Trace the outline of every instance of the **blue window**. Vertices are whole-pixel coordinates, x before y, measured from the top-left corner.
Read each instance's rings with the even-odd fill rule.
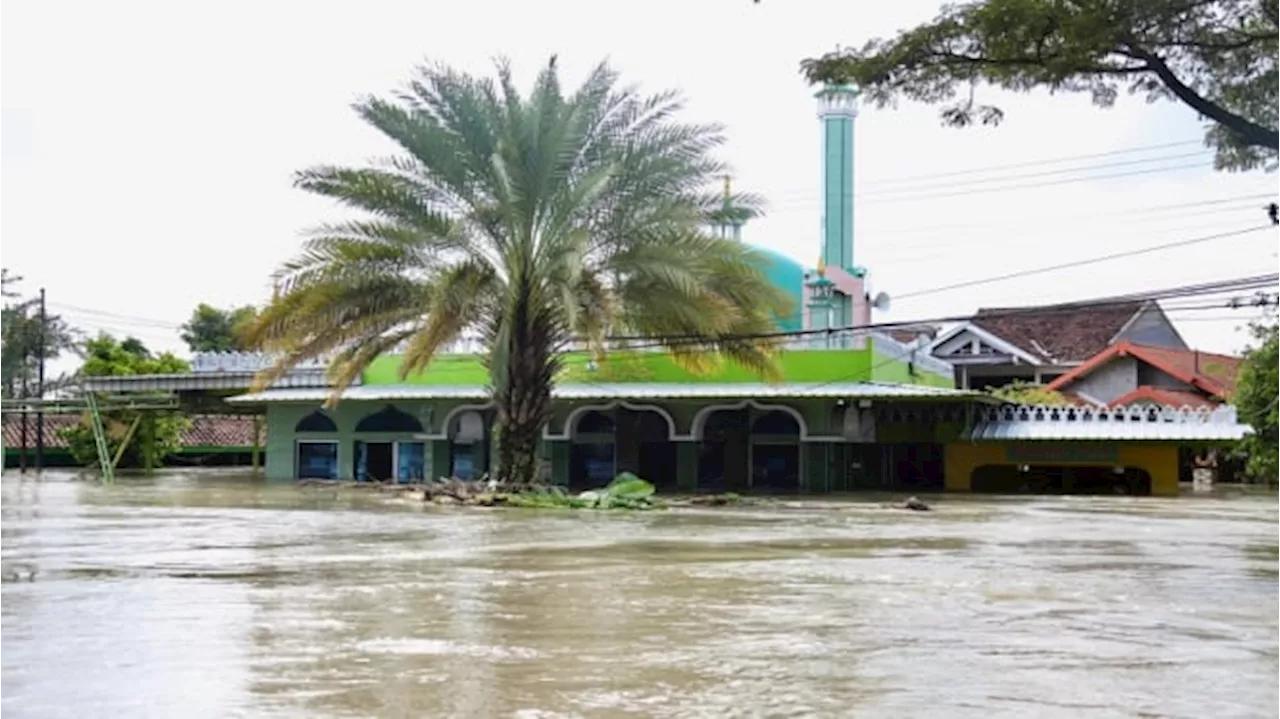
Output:
[[[338,473],[338,443],[334,441],[298,441],[297,446],[296,464],[297,470],[297,479],[337,479]]]
[[[425,448],[422,442],[398,442],[396,450],[398,463],[397,472],[397,480],[403,483],[413,481],[421,481],[425,479]]]

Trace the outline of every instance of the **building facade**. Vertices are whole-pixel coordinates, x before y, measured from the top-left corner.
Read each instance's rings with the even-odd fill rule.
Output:
[[[937,335],[930,345],[931,355],[956,366],[956,386],[967,389],[985,389],[1002,386],[1018,381],[1048,383],[1071,371],[1114,344],[1125,341],[1178,350],[1187,350],[1187,345],[1167,316],[1155,301],[1119,301],[1111,303],[1072,304],[1014,308],[981,308],[970,321],[956,325]]]
[[[1125,406],[1137,404],[1164,406],[1213,407],[1228,402],[1235,389],[1241,358],[1195,350],[1145,345],[1123,339],[1103,350],[1069,372],[1054,379],[1047,387],[1080,401],[1101,406]]]
[[[1096,314],[1076,333],[1049,332],[1041,338],[1032,319],[995,326],[995,312],[933,341],[871,331],[872,311],[888,307],[888,295],[871,296],[868,270],[856,264],[854,238],[854,129],[858,91],[832,85],[817,93],[822,155],[822,220],[817,266],[811,269],[777,252],[756,248],[765,274],[794,300],[795,314],[777,319],[780,330],[798,332],[778,358],[782,381],[771,385],[733,364],[702,376],[687,373],[661,352],[614,351],[602,359],[572,351],[552,393],[554,411],[539,448],[543,478],[571,489],[598,487],[626,470],[668,491],[801,493],[886,489],[972,491],[1096,491],[1170,495],[1178,492],[1178,453],[1187,444],[1234,441],[1246,432],[1229,409],[1200,413],[1159,409],[1118,414],[1009,407],[970,387],[969,368],[1028,367],[1037,380],[1044,365],[1065,373],[1127,332],[1159,333],[1160,308],[1137,305],[1113,313],[1115,322],[1099,324]],[[428,371],[401,379],[399,356],[377,358],[354,385],[335,397],[318,363],[299,367],[263,392],[247,393],[251,378],[273,359],[255,355],[200,355],[187,376],[96,378],[86,384],[96,391],[172,391],[198,406],[203,402],[266,415],[266,476],[271,479],[411,481],[448,476],[473,479],[494,471],[494,417],[478,347],[463,342],[433,361]],[[711,233],[741,241],[747,213],[737,210],[726,180],[723,206],[712,219]],[[957,363],[965,368],[956,388]]]

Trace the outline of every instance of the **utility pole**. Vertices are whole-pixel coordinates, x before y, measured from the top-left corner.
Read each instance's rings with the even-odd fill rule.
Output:
[[[18,318],[18,309],[6,303],[0,309],[4,313],[0,316],[6,321],[6,325],[0,325],[0,344],[18,335],[13,330],[22,328],[22,322]],[[4,267],[0,267],[0,299],[12,299],[19,296],[14,292],[10,292],[9,285],[16,284],[23,279],[9,273]],[[27,468],[27,424],[22,422],[22,448],[18,453],[18,462],[20,467]],[[0,449],[0,468],[4,467],[4,449]],[[14,392],[13,377],[9,377],[9,394]],[[23,367],[27,359],[19,356],[19,367]],[[4,432],[4,426],[0,424],[0,432]],[[0,417],[0,422],[4,422],[4,417]]]
[[[22,343],[22,351],[18,358],[18,375],[23,387],[19,389],[23,399],[27,399],[27,353],[29,349],[27,345],[27,306],[23,303],[22,312],[18,317],[18,335]],[[20,440],[18,444],[22,450],[18,455],[18,475],[27,475],[27,415],[26,408],[18,408],[18,416],[23,423],[18,435]]]
[[[45,288],[41,287],[39,294],[39,332],[37,382],[37,399],[40,403],[36,419],[36,452],[35,465],[37,473],[42,471],[44,458],[44,424],[43,403],[47,329],[46,296]]]

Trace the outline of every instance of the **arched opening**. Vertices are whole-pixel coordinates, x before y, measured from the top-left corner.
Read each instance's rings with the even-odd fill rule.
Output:
[[[652,483],[659,492],[670,492],[678,490],[677,451],[676,444],[670,439],[671,426],[667,418],[660,413],[652,410],[635,410],[623,408],[616,411],[617,472],[630,472]]]
[[[390,432],[409,432],[420,433],[424,431],[421,422],[411,415],[391,405],[388,405],[380,411],[367,415],[358,422],[355,429],[356,433]]]
[[[744,408],[733,410],[716,410],[709,414],[703,423],[698,455],[698,469],[697,490],[715,493],[731,491],[743,491],[749,488],[748,479],[747,455],[749,431],[749,409]]]
[[[571,490],[592,489],[604,486],[616,476],[616,424],[611,412],[592,411],[582,414],[571,429],[573,438],[570,453],[570,469],[569,484]]]
[[[1002,465],[982,465],[972,471],[970,490],[977,493],[1026,494],[1113,495],[1118,494],[1144,496],[1151,494],[1151,475],[1142,468],[1099,465]]]
[[[339,474],[338,443],[336,438],[300,438],[295,439],[294,464],[294,474],[297,479],[337,479]],[[321,410],[316,410],[300,419],[295,425],[295,433],[301,435],[306,434],[337,433],[337,426],[333,419]]]
[[[353,474],[357,481],[385,481],[394,479],[400,482],[421,481],[425,476],[425,444],[417,438],[378,437],[357,439],[354,443]],[[423,424],[416,418],[390,404],[382,409],[367,415],[358,422],[355,428],[356,434],[389,434],[410,435],[424,433]]]
[[[338,431],[336,424],[333,419],[321,410],[316,410],[300,419],[295,426],[295,433],[313,433],[334,432]]]
[[[791,413],[774,409],[758,415],[751,425],[751,486],[754,491],[773,493],[794,493],[800,490],[800,424]]]
[[[450,452],[450,477],[467,480],[480,478],[489,471],[490,424],[487,413],[475,410],[468,410],[459,413],[451,419],[447,430]]]

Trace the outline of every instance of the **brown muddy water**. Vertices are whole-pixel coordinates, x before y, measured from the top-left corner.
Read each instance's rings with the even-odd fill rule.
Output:
[[[913,513],[877,507],[886,497],[808,506],[615,514],[436,508],[391,503],[369,492],[270,485],[230,474],[178,473],[101,488],[56,474],[3,477],[2,711],[6,719],[22,717],[1087,717],[1274,717],[1277,713],[1277,495],[1151,498],[933,498],[937,512]]]

